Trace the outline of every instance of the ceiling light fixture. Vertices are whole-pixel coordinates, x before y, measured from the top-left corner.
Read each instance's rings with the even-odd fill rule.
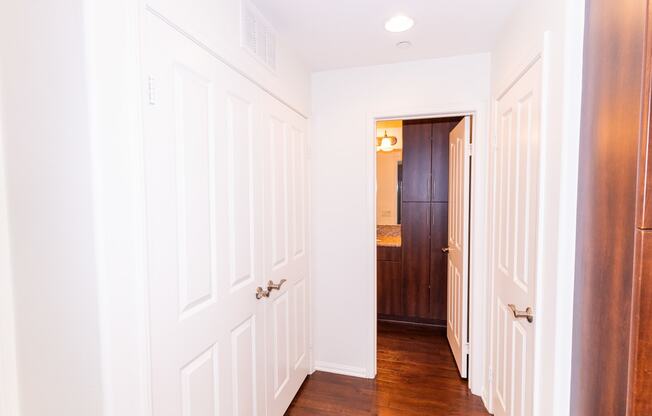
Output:
[[[403,15],[398,15],[393,17],[386,21],[385,25],[385,29],[390,32],[403,32],[408,30],[414,26],[414,20],[407,16]]]
[[[402,41],[400,42],[399,42],[395,45],[400,49],[407,49],[411,47],[412,45],[413,44],[409,41]]]
[[[398,141],[396,137],[394,136],[389,136],[387,135],[387,131],[385,131],[385,133],[383,137],[377,137],[378,147],[377,151],[378,150],[380,150],[386,152],[390,152],[394,150],[394,146],[396,145]]]

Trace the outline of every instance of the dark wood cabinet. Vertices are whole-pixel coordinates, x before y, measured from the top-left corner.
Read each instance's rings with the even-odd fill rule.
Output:
[[[429,318],[430,298],[430,203],[416,202],[403,202],[402,207],[402,245],[403,275],[405,283],[405,313],[406,317],[425,319]]]
[[[457,124],[461,120],[455,119],[448,121],[450,119],[442,119],[433,123],[431,154],[432,193],[431,202],[447,202],[449,189],[449,136],[450,132]]]
[[[629,415],[633,416],[652,415],[652,332],[649,328],[652,328],[652,230],[644,230],[638,229],[636,233],[634,275],[633,318],[631,336],[632,348],[630,354],[630,360],[632,367],[630,379],[631,389],[630,394],[631,402]]]
[[[638,179],[638,189],[637,216],[636,220],[638,228],[645,229],[652,229],[652,163],[648,162],[652,160],[652,142],[649,134],[641,138],[639,156],[639,165],[640,169]],[[643,106],[644,113],[649,112],[652,104],[652,97],[650,96],[652,91],[652,75],[649,73],[645,80],[646,83],[645,88],[648,94],[644,97]],[[651,127],[649,118],[644,118],[642,121],[642,131],[646,131]],[[649,69],[652,73],[652,68]]]
[[[429,202],[431,198],[431,152],[432,120],[411,120],[404,122],[403,129],[402,181],[402,201],[407,202]]]
[[[403,131],[402,184],[401,222],[402,241],[400,267],[390,262],[391,250],[385,247],[378,247],[378,312],[381,318],[405,320],[442,326],[446,326],[447,304],[447,267],[446,258],[441,249],[447,246],[448,234],[448,201],[449,133],[461,121],[462,117],[447,118],[404,121]],[[402,283],[401,289],[394,277],[400,268]],[[400,308],[395,296],[402,289],[402,300]]]
[[[390,316],[402,316],[404,313],[403,281],[401,263],[401,247],[377,247],[377,313],[381,315]]]
[[[652,76],[652,25],[649,0],[587,0],[584,53],[576,250],[571,395],[571,414],[579,416],[646,416],[652,414],[652,236],[650,152],[650,107]]]
[[[430,204],[431,218],[430,237],[430,305],[429,318],[439,325],[445,326],[447,315],[447,256],[442,252],[442,248],[446,247],[448,243],[448,228],[447,224],[448,216],[448,203],[444,202],[434,202]]]

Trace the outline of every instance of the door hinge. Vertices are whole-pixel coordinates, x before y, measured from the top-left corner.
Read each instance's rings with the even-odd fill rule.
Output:
[[[467,153],[470,157],[472,155],[473,149],[473,145],[471,143],[467,143],[466,146]]]
[[[150,105],[156,105],[156,91],[155,80],[152,76],[148,76],[148,101]]]
[[[464,342],[462,346],[462,353],[465,354],[469,354],[470,352],[470,343],[468,342]]]

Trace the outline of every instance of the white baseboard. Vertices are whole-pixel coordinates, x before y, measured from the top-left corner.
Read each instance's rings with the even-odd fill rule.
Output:
[[[489,401],[488,392],[483,388],[481,396],[480,396],[483,403],[487,411],[491,413],[491,409],[489,407]]]
[[[356,377],[363,378],[367,378],[367,372],[365,368],[357,367],[334,363],[330,363],[321,361],[315,361],[314,365],[315,371],[320,371],[343,375]]]

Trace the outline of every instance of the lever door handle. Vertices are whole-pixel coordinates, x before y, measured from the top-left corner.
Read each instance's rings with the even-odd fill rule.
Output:
[[[514,304],[508,304],[508,306],[511,310],[513,314],[514,318],[518,319],[521,318],[525,318],[530,323],[532,323],[534,318],[533,311],[531,307],[527,307],[524,311],[519,311]]]
[[[444,247],[442,248],[441,249],[442,253],[447,254],[449,253],[450,249],[449,247]]]
[[[269,290],[265,290],[261,287],[257,287],[256,292],[256,299],[260,299],[264,297],[268,297],[270,296],[270,292]]]
[[[280,290],[282,286],[287,280],[285,279],[281,279],[281,281],[277,284],[276,284],[271,280],[268,282],[267,287],[267,288],[270,293],[272,290]]]

